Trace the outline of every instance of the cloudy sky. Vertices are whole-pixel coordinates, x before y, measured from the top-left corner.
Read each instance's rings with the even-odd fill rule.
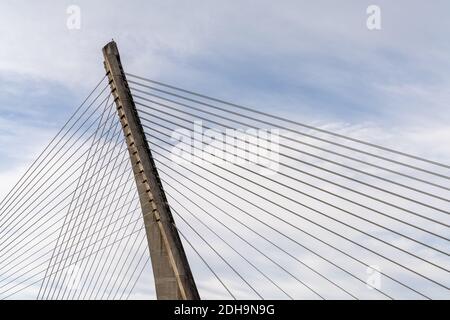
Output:
[[[450,163],[450,115],[448,111],[450,98],[450,44],[448,40],[450,3],[436,0],[432,4],[421,1],[282,1],[65,1],[4,1],[0,3],[0,165],[0,199],[5,194],[88,93],[104,74],[101,48],[113,38],[118,44],[124,66],[127,71],[296,120],[345,132],[366,140],[446,163]],[[373,3],[381,8],[381,30],[368,30],[366,8]],[[67,8],[74,4],[80,8],[80,29],[69,29]]]
[[[26,140],[30,128],[37,134],[45,135],[49,128],[57,128],[103,73],[101,47],[113,38],[117,41],[127,70],[181,86],[286,115],[313,122],[341,122],[345,124],[365,124],[380,127],[386,132],[427,145],[430,141],[445,145],[446,129],[450,117],[447,111],[449,75],[449,42],[445,40],[449,24],[446,18],[447,1],[434,1],[432,6],[417,1],[377,2],[382,11],[382,30],[369,32],[366,25],[368,1],[343,1],[338,4],[330,1],[285,1],[282,5],[267,1],[221,2],[154,1],[136,2],[68,1],[31,3],[24,1],[3,1],[0,5],[2,49],[0,53],[2,126],[2,167],[17,164],[17,153],[9,143]],[[67,9],[73,3],[81,8],[81,29],[67,29]],[[428,150],[430,156],[439,156],[447,151]],[[401,145],[420,153],[418,146]],[[48,124],[48,115],[52,115],[52,123]]]

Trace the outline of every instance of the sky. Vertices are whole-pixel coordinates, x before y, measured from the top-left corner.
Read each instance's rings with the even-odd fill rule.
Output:
[[[243,1],[237,6],[232,2],[163,2],[127,3],[111,1],[106,7],[102,1],[58,2],[42,2],[35,4],[23,1],[3,1],[1,5],[1,37],[3,44],[0,54],[2,118],[5,127],[19,123],[24,130],[31,127],[44,134],[50,125],[41,121],[51,115],[56,129],[103,73],[101,47],[113,38],[117,41],[127,70],[188,88],[284,115],[294,114],[297,118],[311,122],[326,123],[336,121],[346,124],[364,124],[376,126],[389,133],[426,144],[431,140],[444,144],[449,116],[446,110],[448,98],[449,68],[448,53],[450,49],[445,32],[449,27],[445,15],[448,4],[444,1],[435,1],[431,7],[418,1],[378,2],[382,12],[382,30],[371,31],[366,28],[366,8],[372,2],[362,1],[326,2],[287,1],[280,5],[269,2]],[[80,6],[81,29],[67,29],[67,9],[70,4]],[[442,151],[428,150],[431,156],[441,156]],[[18,129],[13,135],[26,140]],[[5,160],[15,156],[3,151]]]
[[[126,71],[295,120],[350,134],[355,137],[446,163],[450,163],[450,114],[448,110],[450,98],[450,44],[448,40],[450,3],[436,0],[432,4],[421,1],[282,1],[113,1],[4,1],[0,3],[0,165],[0,198],[2,198],[104,74],[102,47],[113,38],[117,42]],[[369,5],[378,5],[381,10],[381,30],[368,30],[366,23],[368,16],[366,10]],[[80,28],[69,29],[67,8],[74,4],[80,8]]]

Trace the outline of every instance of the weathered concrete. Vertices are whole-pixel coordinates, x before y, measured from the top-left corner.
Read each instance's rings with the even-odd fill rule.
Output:
[[[200,299],[182,244],[177,230],[148,144],[122,67],[116,42],[112,41],[103,48],[106,69],[117,110],[126,140],[141,205],[143,215],[154,275],[157,297],[159,299]]]

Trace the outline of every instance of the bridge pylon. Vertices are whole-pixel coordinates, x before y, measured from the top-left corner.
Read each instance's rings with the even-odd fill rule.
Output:
[[[121,62],[119,52],[115,42],[111,41],[103,49],[104,63],[119,118],[121,123],[127,146],[141,205],[152,265],[156,289],[157,299],[168,299],[195,300],[200,298],[195,282],[164,191],[147,141],[133,100]]]

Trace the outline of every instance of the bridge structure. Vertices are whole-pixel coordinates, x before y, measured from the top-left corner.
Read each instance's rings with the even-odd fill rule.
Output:
[[[263,110],[226,101],[125,71],[116,44],[110,41],[103,49],[105,74],[59,131],[0,202],[0,299],[123,299],[153,296],[159,299],[180,299],[187,300],[225,298],[238,299],[450,299],[450,165],[355,138],[350,134],[304,123]]]

